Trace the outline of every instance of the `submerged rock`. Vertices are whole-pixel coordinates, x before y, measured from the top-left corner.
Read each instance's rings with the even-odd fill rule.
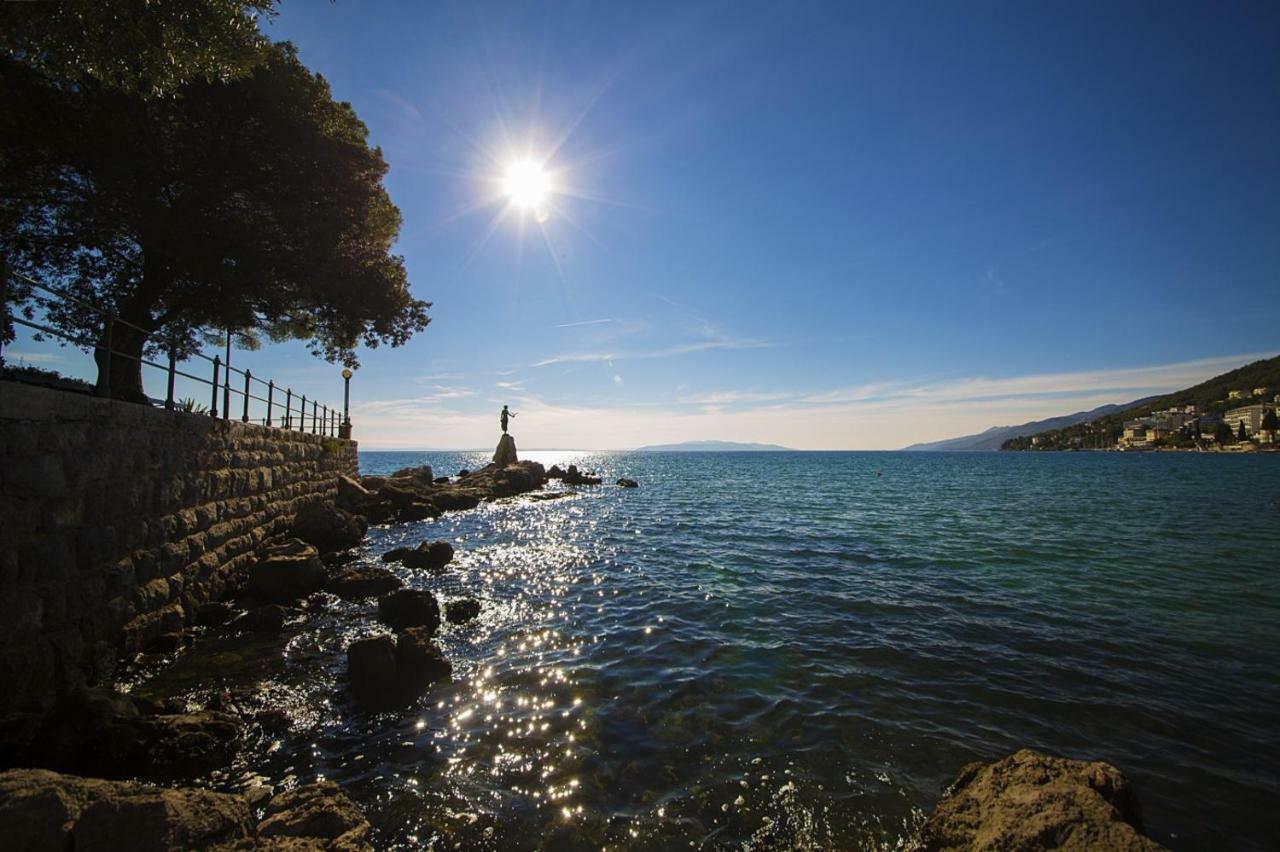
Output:
[[[971,763],[962,769],[924,825],[919,841],[925,850],[1090,850],[1099,849],[1150,852],[1164,848],[1144,835],[1140,804],[1128,780],[1115,766],[1099,761],[1090,762],[1051,757],[1026,748],[994,763]]]
[[[400,588],[404,583],[388,569],[376,566],[364,565],[338,573],[326,583],[326,590],[346,600],[354,600],[386,594]]]
[[[440,625],[440,612],[438,603],[434,595],[429,591],[403,589],[380,597],[378,604],[378,619],[396,630],[412,627],[428,627],[433,633]]]
[[[328,502],[316,502],[306,506],[297,513],[292,526],[292,534],[299,539],[313,545],[323,552],[339,551],[358,545],[363,541],[368,525],[364,518]]]
[[[269,547],[262,551],[257,562],[250,566],[248,573],[248,587],[250,592],[263,599],[272,601],[291,600],[303,597],[321,589],[326,581],[326,573],[316,548],[298,539],[292,539],[281,544]]]
[[[464,623],[478,617],[481,607],[480,603],[477,599],[469,597],[450,601],[445,605],[446,619],[451,623]]]
[[[628,488],[637,488],[639,483],[635,480],[627,478],[619,478],[616,484],[621,487]]]

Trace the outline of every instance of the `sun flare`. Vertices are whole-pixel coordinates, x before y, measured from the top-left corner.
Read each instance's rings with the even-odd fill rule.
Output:
[[[523,211],[532,211],[541,218],[552,190],[551,178],[541,164],[531,159],[513,161],[507,166],[503,180],[503,191],[514,207]]]

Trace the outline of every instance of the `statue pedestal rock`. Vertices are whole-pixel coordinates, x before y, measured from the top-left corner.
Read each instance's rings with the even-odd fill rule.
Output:
[[[505,467],[518,461],[516,446],[513,437],[509,434],[504,433],[501,437],[494,454],[493,459],[493,463],[500,467]]]

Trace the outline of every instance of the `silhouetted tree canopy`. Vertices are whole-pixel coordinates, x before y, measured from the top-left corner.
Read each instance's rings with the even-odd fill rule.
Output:
[[[1267,409],[1263,417],[1260,426],[1261,430],[1275,431],[1280,430],[1280,418],[1277,417],[1276,411],[1272,409]]]
[[[390,253],[402,219],[381,183],[388,168],[379,149],[367,146],[367,129],[349,104],[333,101],[327,81],[302,66],[291,44],[263,46],[257,66],[236,80],[198,78],[170,97],[154,97],[155,83],[144,94],[87,76],[72,84],[13,58],[0,60],[0,249],[16,271],[52,282],[146,330],[140,334],[116,324],[112,347],[134,355],[170,348],[191,349],[204,328],[309,340],[314,353],[356,367],[355,346],[399,345],[428,324],[427,303],[410,297],[402,258]],[[90,310],[48,306],[52,321],[87,346],[104,334],[102,324]],[[115,358],[110,373],[113,395],[134,397],[142,393],[139,365]],[[228,7],[259,10],[268,4],[228,3]]]

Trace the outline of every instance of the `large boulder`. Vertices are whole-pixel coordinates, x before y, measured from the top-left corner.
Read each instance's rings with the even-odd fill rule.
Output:
[[[326,585],[326,590],[346,600],[356,600],[386,594],[400,588],[404,583],[389,570],[378,566],[362,565],[337,573]]]
[[[328,502],[315,502],[304,507],[297,513],[292,526],[292,533],[296,538],[313,545],[323,552],[339,551],[358,545],[363,541],[368,524],[366,519]]]
[[[430,591],[402,589],[380,597],[378,604],[378,619],[396,630],[412,627],[426,627],[433,632],[440,626],[440,612],[438,602]]]
[[[389,634],[354,641],[347,648],[348,672],[352,687],[357,696],[365,700],[380,700],[397,690],[398,686],[395,640]]]
[[[332,782],[323,781],[302,786],[271,798],[266,808],[266,815],[256,830],[260,838],[314,838],[322,841],[324,846],[305,848],[354,849],[365,847],[371,830],[370,825],[357,805]],[[296,848],[282,843],[280,848]]]
[[[1025,748],[993,764],[977,762],[965,766],[925,823],[921,833],[921,846],[927,850],[1119,850],[1147,852],[1164,848],[1144,835],[1140,804],[1127,778],[1115,766],[1099,761],[1088,762],[1052,757]]]
[[[362,703],[380,707],[396,706],[412,700],[428,684],[451,676],[452,666],[432,640],[433,627],[409,627],[394,636],[384,635],[355,641],[348,648],[348,672],[353,692]]]
[[[253,847],[254,821],[247,801],[243,797],[200,789],[166,789],[138,783],[78,777],[39,769],[15,769],[0,774],[0,845],[9,850],[75,850],[79,852],[105,852],[126,849],[142,852],[165,852],[176,849],[224,849]]]
[[[326,580],[326,571],[315,548],[297,539],[269,547],[262,551],[256,563],[250,566],[248,573],[248,587],[250,592],[263,599],[271,601],[290,600],[306,596],[322,588]]]
[[[518,459],[514,438],[509,434],[504,433],[501,437],[495,450],[493,458],[493,464],[500,468],[517,463]]]

